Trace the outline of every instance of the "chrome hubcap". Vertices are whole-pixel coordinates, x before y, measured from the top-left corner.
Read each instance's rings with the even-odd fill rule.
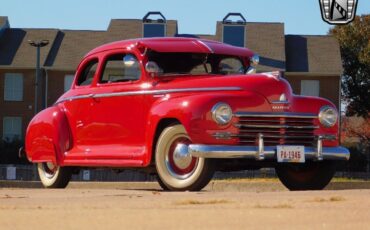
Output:
[[[179,145],[178,143],[174,151],[174,155],[173,157],[174,163],[178,168],[183,169],[189,167],[192,162],[192,157],[189,153],[188,150],[188,146],[185,144],[180,143]]]
[[[188,150],[188,146],[191,142],[187,137],[181,136],[174,139],[169,147],[169,149],[166,155],[165,161],[168,172],[174,177],[178,179],[185,179],[191,176],[197,166],[198,158],[193,157],[189,154]]]
[[[44,170],[43,170],[45,175],[47,178],[51,178],[54,177],[54,176],[56,172],[58,167],[51,162],[46,162],[48,163],[42,163]]]

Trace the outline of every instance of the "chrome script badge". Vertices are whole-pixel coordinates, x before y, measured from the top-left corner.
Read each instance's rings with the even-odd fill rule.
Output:
[[[321,11],[322,17],[324,21],[330,24],[345,24],[350,23],[354,19],[356,11],[357,5],[358,0],[319,0],[320,4]]]

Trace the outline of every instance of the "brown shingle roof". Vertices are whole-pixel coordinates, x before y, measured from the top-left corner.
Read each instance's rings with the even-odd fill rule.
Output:
[[[106,32],[102,31],[77,31],[65,30],[59,32],[55,43],[52,50],[53,55],[48,58],[46,65],[54,69],[75,70],[84,55],[88,53],[92,49],[102,44],[106,43]]]
[[[138,38],[143,37],[143,25],[142,20],[138,19],[112,19],[108,27],[107,31],[111,36],[115,36],[121,40],[127,39]],[[167,20],[166,23],[166,36],[174,36],[177,32],[177,21],[175,20]]]
[[[53,54],[48,60],[47,65],[54,69],[62,69],[75,70],[80,61],[84,55],[94,48],[100,45],[118,40],[122,40],[142,37],[142,20],[132,19],[112,19],[109,25],[107,31],[78,31],[66,30],[60,31],[60,35],[58,37],[61,41],[55,44],[61,43],[51,51],[55,51],[55,57]],[[177,30],[177,21],[171,20],[167,20],[167,26],[166,30],[167,36],[173,36]]]
[[[43,65],[57,34],[58,30],[52,29],[6,29],[0,39],[0,67],[23,68],[35,68],[36,62],[36,48],[29,45],[27,40],[49,40],[51,44],[41,49],[40,57],[40,61],[41,65]]]
[[[202,39],[212,40],[217,41],[221,41],[215,36],[217,35],[202,34],[197,34],[196,36]]]
[[[260,56],[260,64],[256,70],[260,71],[285,70],[285,52],[284,27],[284,23],[267,23],[251,22],[247,22],[246,27],[246,36],[245,47],[249,48]],[[222,22],[217,22],[216,36],[219,41],[222,41]]]
[[[82,57],[92,49],[102,44],[114,41],[142,37],[143,24],[141,19],[112,19],[106,31],[57,30],[53,29],[5,29],[0,39],[0,67],[21,68],[34,68],[35,64],[35,49],[28,44],[28,40],[48,39],[51,43],[46,47],[42,48],[41,57],[41,64],[54,69],[75,70]],[[246,37],[245,46],[260,55],[260,65],[257,71],[269,71],[278,69],[290,72],[304,72],[321,73],[340,74],[342,71],[341,61],[338,42],[333,38],[328,36],[308,36],[290,35],[284,36],[284,24],[280,23],[264,23],[248,22],[246,25]],[[197,35],[202,38],[219,41],[222,41],[222,23],[217,21],[216,35]],[[177,33],[177,21],[173,20],[167,20],[167,25],[166,30],[167,36],[172,36]],[[0,17],[0,21],[7,22],[7,17]]]
[[[342,67],[340,51],[339,45],[337,41],[334,37],[330,36],[298,35],[287,35],[285,40],[286,40],[287,69],[287,71],[292,72],[307,72],[321,74],[327,74],[340,75],[342,72]]]

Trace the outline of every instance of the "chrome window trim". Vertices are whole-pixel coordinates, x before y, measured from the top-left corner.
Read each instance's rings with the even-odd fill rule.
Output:
[[[293,128],[298,129],[317,129],[320,127],[318,126],[308,126],[290,125],[252,125],[238,124],[234,124],[235,127],[240,128],[242,127],[247,128],[268,128],[285,129],[289,129]]]
[[[282,113],[269,113],[251,112],[237,112],[233,114],[235,115],[233,116],[240,117],[265,117],[290,118],[301,118],[314,119],[318,118],[318,116],[317,114],[307,113],[288,113],[290,112]]]
[[[181,88],[177,89],[155,90],[148,90],[136,91],[124,92],[106,93],[94,94],[82,95],[67,97],[57,101],[55,104],[57,104],[66,101],[70,101],[78,99],[95,98],[116,97],[124,96],[145,95],[156,95],[172,93],[193,92],[199,92],[220,91],[239,91],[243,89],[240,87],[205,87],[203,88]]]

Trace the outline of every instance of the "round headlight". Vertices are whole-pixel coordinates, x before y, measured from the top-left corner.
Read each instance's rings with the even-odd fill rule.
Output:
[[[334,126],[337,121],[338,117],[338,113],[337,113],[336,109],[330,106],[324,106],[320,109],[319,116],[319,120],[322,125],[326,127],[330,127]]]
[[[230,106],[228,104],[224,103],[216,103],[218,104],[214,105],[211,111],[213,119],[216,123],[220,125],[224,125],[230,122],[232,118],[232,110]]]
[[[251,57],[250,61],[250,65],[254,67],[256,67],[259,63],[259,59],[260,59],[258,55],[256,54],[255,54]]]

